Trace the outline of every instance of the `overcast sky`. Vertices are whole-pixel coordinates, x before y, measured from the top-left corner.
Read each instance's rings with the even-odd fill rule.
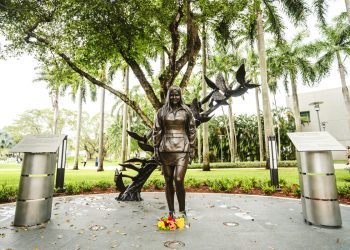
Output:
[[[37,65],[35,61],[29,56],[24,55],[19,58],[13,58],[2,61],[0,59],[0,81],[1,85],[0,96],[0,129],[5,126],[10,124],[22,113],[30,109],[36,109],[51,108],[51,101],[45,83],[32,81],[37,77],[34,69]],[[244,101],[242,98],[235,98],[233,101],[235,113],[240,114],[244,113],[251,114],[256,113],[254,91],[250,90],[244,97]],[[312,91],[316,89],[320,89],[340,87],[340,82],[337,70],[335,66],[329,77],[324,79],[318,87],[311,89],[299,83],[299,92],[305,92]],[[329,0],[329,6],[328,19],[340,14],[345,8],[345,4],[343,0]],[[73,110],[77,110],[77,105],[72,100],[68,93],[66,97],[61,97],[60,102],[60,108],[67,108]],[[99,111],[99,106],[98,102],[93,103],[88,99],[86,104],[84,104],[83,110],[95,115]],[[318,34],[317,30],[314,26],[316,22],[315,18],[309,18],[308,24],[311,39],[316,38]],[[106,92],[106,112],[110,112],[115,98],[108,92]],[[277,106],[285,106],[285,93],[281,89],[276,96]],[[291,37],[296,33],[293,28],[289,28],[286,32],[287,39]],[[349,63],[347,62],[345,67],[349,68]],[[347,75],[347,83],[350,81]],[[134,78],[130,81],[136,81]]]

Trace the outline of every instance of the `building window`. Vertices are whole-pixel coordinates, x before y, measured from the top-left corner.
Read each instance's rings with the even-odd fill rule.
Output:
[[[305,123],[309,123],[311,122],[310,115],[310,111],[303,111],[299,113],[301,114],[300,115],[302,124]]]

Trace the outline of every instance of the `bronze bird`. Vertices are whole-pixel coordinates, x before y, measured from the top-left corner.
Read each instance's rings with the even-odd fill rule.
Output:
[[[148,152],[154,153],[154,147],[148,144],[140,142],[139,140],[138,143],[138,144],[141,149]]]
[[[134,139],[141,142],[146,143],[147,143],[148,138],[147,137],[146,135],[140,136],[140,135],[136,133],[131,131],[127,131],[128,135],[130,136]]]
[[[228,104],[225,99],[226,97],[220,91],[224,92],[227,88],[225,85],[224,81],[223,76],[220,72],[216,78],[216,82],[215,83],[205,76],[205,79],[208,86],[213,89],[212,92],[210,92],[208,96],[204,98],[201,102],[202,104],[206,103],[211,97],[211,100],[209,104],[210,108],[211,106],[212,108],[214,100],[217,103],[224,105],[228,105]]]
[[[249,84],[250,82],[250,80],[246,81],[245,77],[246,75],[245,67],[244,64],[242,64],[237,71],[236,76],[236,81],[238,82],[238,86],[234,89],[230,89],[225,92],[225,96],[230,97],[235,97],[240,96],[247,92],[248,90],[249,89],[254,88],[259,86],[261,85],[253,84]]]
[[[119,165],[126,168],[132,169],[138,172],[140,171],[140,168],[139,168],[132,164],[128,163],[123,163],[119,164]]]

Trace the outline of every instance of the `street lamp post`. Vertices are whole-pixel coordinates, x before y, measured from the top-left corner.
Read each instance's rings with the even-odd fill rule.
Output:
[[[321,124],[319,114],[320,108],[320,104],[324,103],[323,102],[319,102],[315,101],[317,102],[313,102],[308,105],[314,106],[314,108],[317,114],[318,123],[319,131],[323,131],[321,129]]]

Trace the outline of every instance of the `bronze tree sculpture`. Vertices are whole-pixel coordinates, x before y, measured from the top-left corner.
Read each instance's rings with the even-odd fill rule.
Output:
[[[126,175],[116,169],[114,180],[116,184],[116,189],[121,192],[116,199],[120,201],[141,201],[141,191],[143,186],[153,171],[157,168],[158,164],[154,156],[155,149],[149,142],[152,135],[152,130],[146,135],[139,135],[134,132],[128,131],[129,136],[138,141],[138,144],[141,149],[145,151],[153,154],[152,158],[146,159],[133,158],[124,162],[121,166],[137,171],[137,175],[133,176]],[[236,80],[238,84],[233,90],[231,86],[227,86],[223,77],[222,74],[219,73],[214,84],[209,78],[205,77],[206,82],[212,90],[206,97],[199,101],[195,97],[188,106],[192,112],[195,122],[196,127],[203,123],[207,122],[212,118],[211,114],[222,105],[228,105],[227,100],[232,97],[237,97],[245,94],[248,90],[260,86],[255,84],[250,84],[250,81],[245,79],[246,74],[244,64],[242,64],[237,71],[236,76]],[[124,186],[123,178],[129,178],[133,181],[128,186]],[[201,106],[209,101],[209,109],[205,111]],[[132,163],[140,164],[139,167]]]

